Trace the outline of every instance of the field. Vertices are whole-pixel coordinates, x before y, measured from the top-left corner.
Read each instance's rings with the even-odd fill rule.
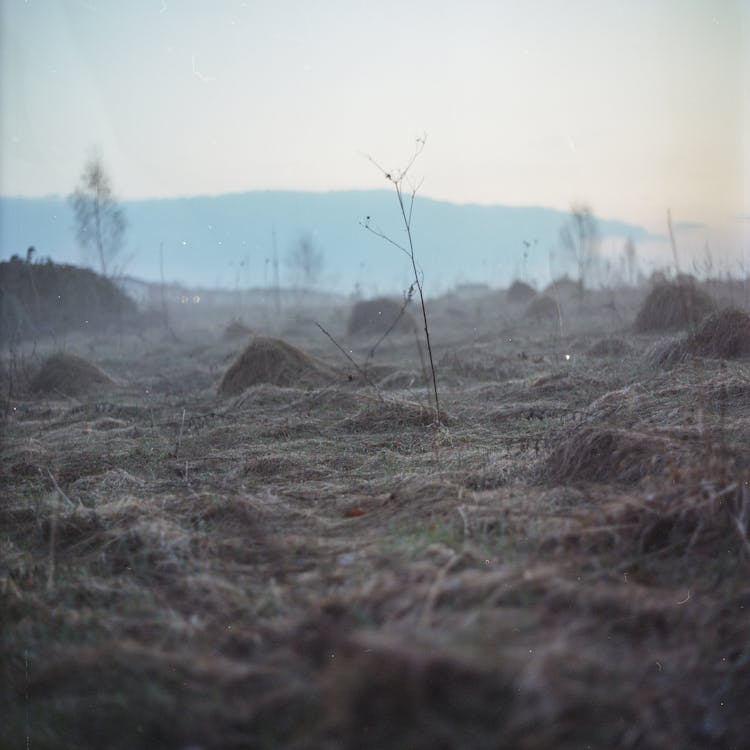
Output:
[[[394,331],[368,356],[379,335],[347,334],[348,307],[288,310],[283,319],[249,312],[236,337],[223,337],[229,312],[186,319],[106,336],[76,336],[27,344],[4,361],[0,521],[0,746],[4,748],[310,748],[435,749],[742,748],[750,741],[750,359],[702,356],[669,341],[685,333],[634,333],[633,325],[646,289],[557,297],[559,315],[530,317],[501,292],[447,295],[428,303],[443,421],[435,426],[414,333]],[[312,357],[312,370],[287,369],[281,385],[266,381],[222,396],[219,383],[255,333],[279,338]],[[32,387],[44,355],[63,349],[96,364],[112,381],[88,384],[83,374],[67,392]],[[357,364],[357,369],[315,324],[317,320]]]

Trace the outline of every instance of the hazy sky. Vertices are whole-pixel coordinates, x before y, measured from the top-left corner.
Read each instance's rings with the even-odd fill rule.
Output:
[[[428,144],[417,166],[423,195],[451,201],[568,207],[573,200],[587,200],[600,216],[623,218],[663,233],[667,206],[677,219],[737,230],[750,214],[750,125],[749,0],[377,0],[215,0],[0,0],[2,37],[0,68],[0,194],[33,196],[70,193],[92,148],[98,147],[119,195],[127,198],[220,193],[259,189],[335,189],[385,187],[382,177],[361,154],[368,153],[391,168],[408,159],[415,136],[427,132]]]

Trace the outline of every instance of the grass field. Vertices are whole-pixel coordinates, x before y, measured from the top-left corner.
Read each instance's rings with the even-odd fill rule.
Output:
[[[249,339],[221,337],[229,315],[199,325],[174,322],[176,337],[156,328],[106,339],[70,336],[63,347],[97,365],[113,380],[84,387],[74,396],[31,390],[34,371],[61,341],[31,345],[15,354],[13,391],[2,426],[0,526],[0,746],[4,748],[322,748],[450,749],[746,748],[750,732],[750,359],[724,360],[685,354],[675,362],[652,357],[666,335],[632,332],[644,291],[624,290],[615,298],[601,293],[563,301],[560,317],[532,318],[498,292],[471,299],[450,295],[428,303],[444,423],[436,427],[413,334],[397,332],[385,339],[368,365],[368,384],[313,323],[314,315],[290,315],[271,332],[312,357],[327,380],[286,385],[258,384],[230,396],[218,395],[221,379]],[[347,309],[320,312],[325,329],[361,364],[378,337],[347,336]],[[266,334],[250,316],[249,328]]]

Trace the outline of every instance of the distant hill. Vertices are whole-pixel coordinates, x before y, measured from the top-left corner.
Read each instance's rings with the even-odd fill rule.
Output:
[[[406,241],[394,193],[383,190],[323,192],[268,191],[205,197],[122,201],[128,221],[127,245],[122,255],[130,257],[126,273],[150,281],[159,281],[159,245],[163,242],[165,279],[192,286],[229,288],[265,286],[273,283],[274,236],[282,285],[293,285],[301,281],[285,260],[302,233],[310,232],[325,258],[319,286],[348,293],[358,285],[364,294],[399,291],[408,286],[411,274],[404,254],[359,226],[365,216],[400,243]],[[550,279],[549,251],[557,246],[559,229],[568,217],[563,211],[536,207],[462,205],[416,197],[412,223],[417,257],[424,271],[428,293],[446,289],[456,283],[481,282],[503,286],[522,273],[541,285]],[[72,211],[63,197],[34,199],[0,198],[0,258],[7,259],[16,253],[24,258],[27,246],[35,246],[38,257],[51,257],[55,262],[81,263],[74,236]],[[602,238],[631,236],[636,243],[649,237],[645,229],[619,221],[598,220]],[[559,254],[553,261],[553,274],[573,269]]]

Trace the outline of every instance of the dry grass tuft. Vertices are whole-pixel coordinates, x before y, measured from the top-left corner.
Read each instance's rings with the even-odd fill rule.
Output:
[[[669,369],[686,360],[689,354],[685,339],[680,337],[661,340],[654,343],[648,348],[644,354],[644,359],[650,367]]]
[[[542,294],[535,297],[527,306],[524,313],[524,317],[535,320],[539,322],[543,320],[553,320],[558,318],[559,313],[557,301],[552,297],[546,294]]]
[[[742,358],[750,356],[750,314],[735,308],[729,308],[710,315],[703,321],[698,329],[688,339],[687,346],[691,352],[698,355],[728,359]]]
[[[627,497],[613,509],[608,520],[611,528],[616,528],[615,544],[628,554],[649,554],[659,551],[675,553],[704,552],[711,556],[731,548],[738,549],[746,558],[750,556],[750,475],[737,467],[736,460],[711,452],[701,461],[685,467],[670,470],[670,483],[658,482],[645,493]]]
[[[355,416],[344,420],[343,424],[349,429],[359,432],[391,432],[400,428],[409,427],[425,427],[433,424],[435,419],[433,410],[420,404],[416,403],[397,401],[373,401]],[[442,422],[449,425],[450,421],[447,415],[443,415]]]
[[[323,364],[318,362],[298,349],[279,339],[256,336],[226,372],[220,384],[219,391],[221,395],[235,395],[252,386],[264,383],[282,387],[323,385],[331,382],[335,377],[334,371]]]
[[[682,283],[661,283],[656,285],[647,296],[638,313],[634,325],[636,332],[662,331],[685,328],[698,324],[705,316],[715,311],[716,307],[711,297],[692,283],[683,281]]]
[[[507,301],[514,303],[524,303],[529,301],[536,296],[536,291],[528,284],[520,280],[516,280],[510,286],[507,293]]]
[[[348,335],[365,334],[384,334],[392,328],[393,332],[408,333],[416,329],[415,321],[411,314],[405,310],[402,315],[403,303],[391,298],[377,298],[358,302],[353,306],[347,326]]]
[[[59,352],[45,359],[36,375],[32,379],[29,386],[32,392],[47,394],[60,394],[68,396],[78,395],[98,386],[108,386],[114,385],[114,381],[103,371],[95,365],[78,356]]]
[[[555,449],[546,461],[545,474],[551,481],[558,483],[574,481],[633,483],[654,472],[662,473],[666,456],[674,454],[675,446],[668,438],[627,430],[588,426],[579,430]]]

